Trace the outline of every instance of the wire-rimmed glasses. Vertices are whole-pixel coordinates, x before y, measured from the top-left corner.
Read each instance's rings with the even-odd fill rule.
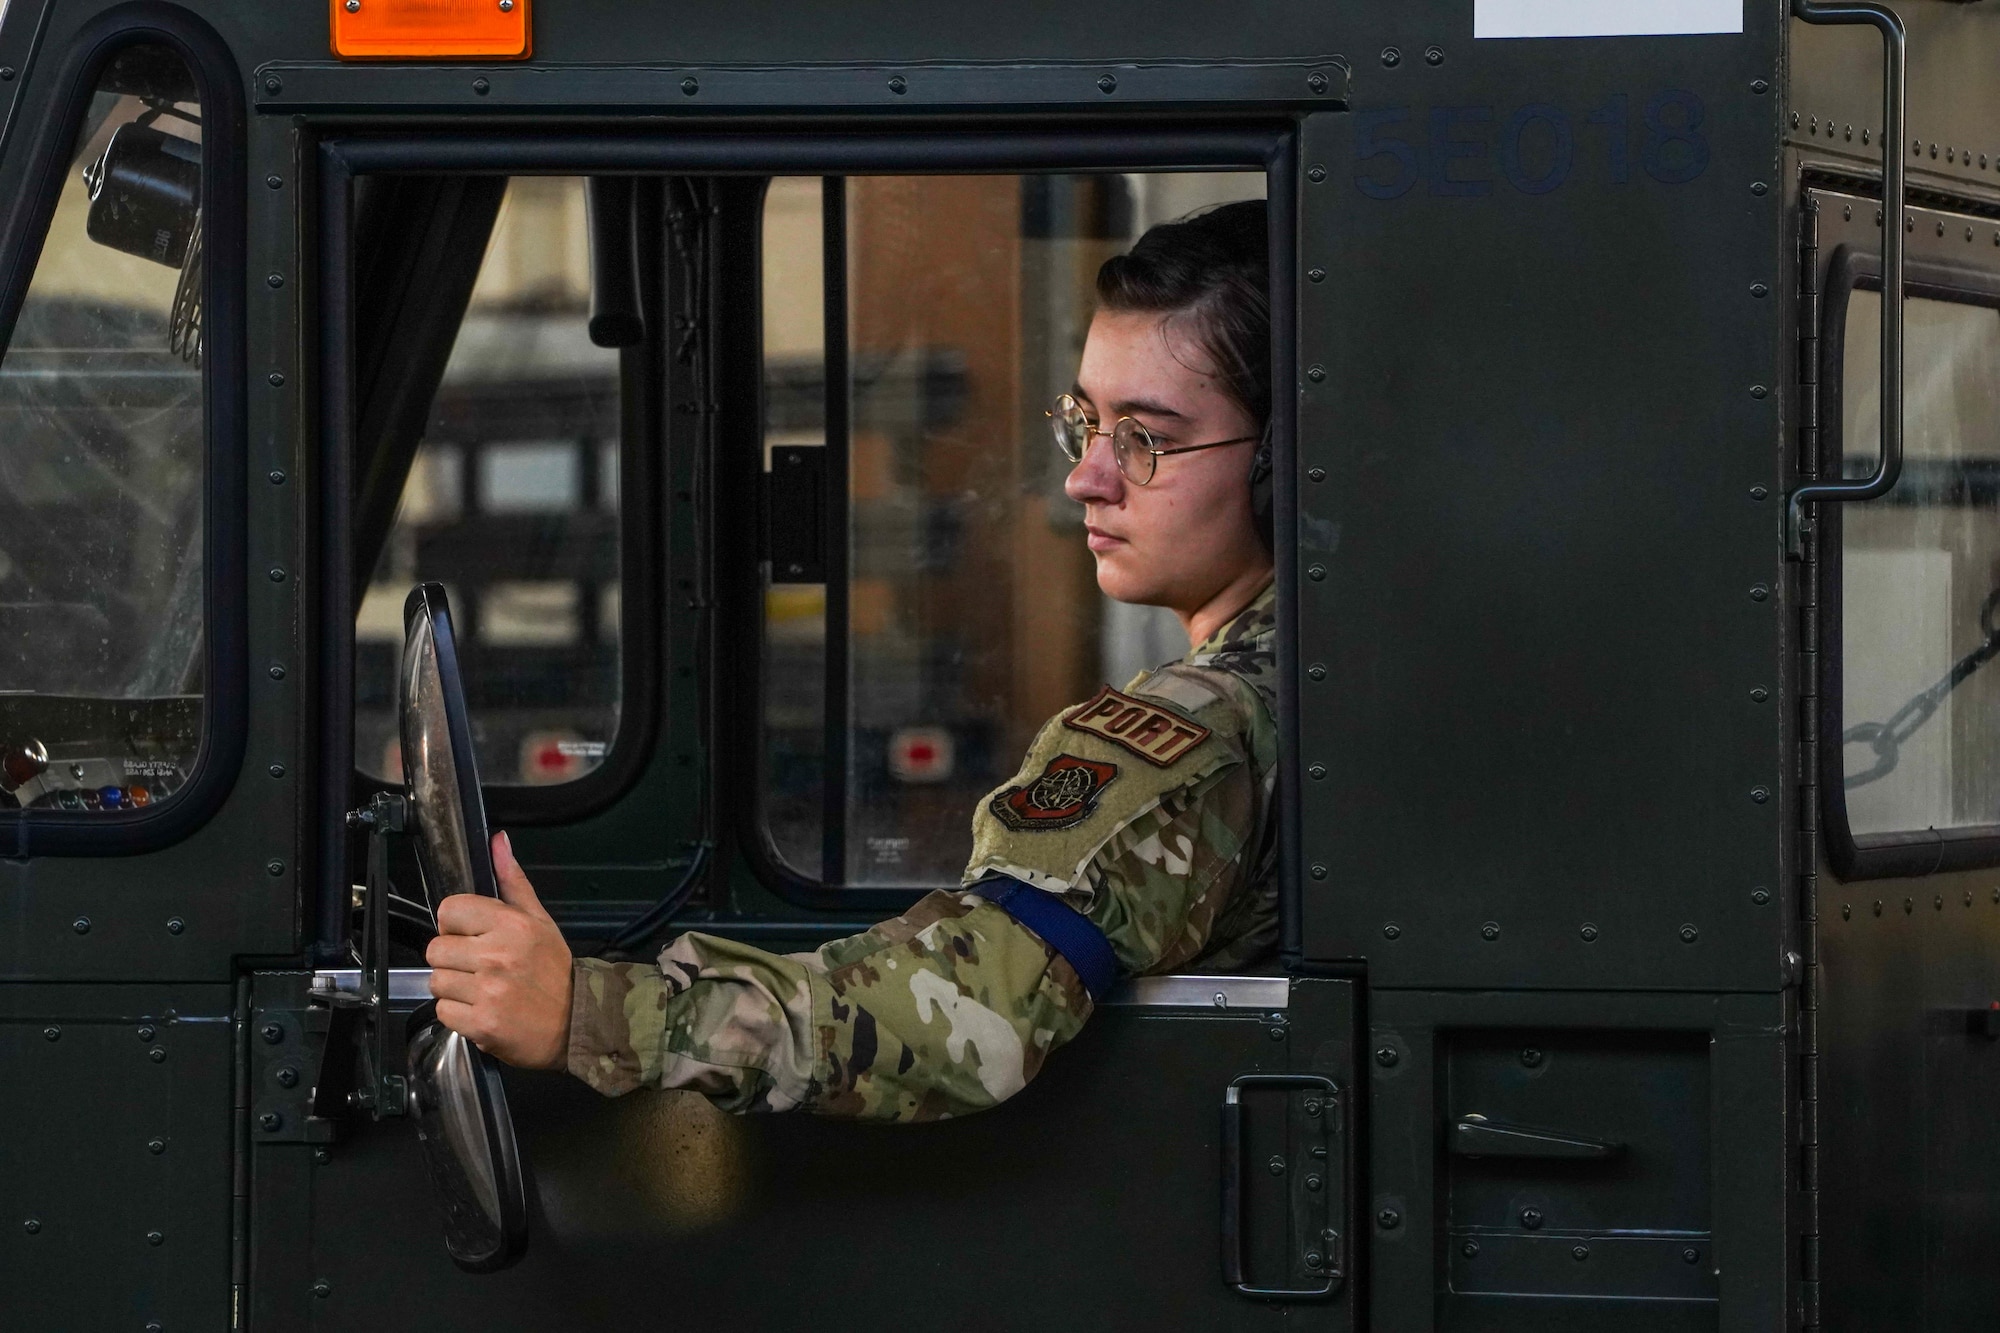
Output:
[[[1071,464],[1081,463],[1094,436],[1110,437],[1117,467],[1122,475],[1135,485],[1145,486],[1153,479],[1159,456],[1194,452],[1261,440],[1260,434],[1193,445],[1162,447],[1144,425],[1130,416],[1120,417],[1110,430],[1104,430],[1075,397],[1067,393],[1058,397],[1052,410],[1048,411],[1055,442]]]

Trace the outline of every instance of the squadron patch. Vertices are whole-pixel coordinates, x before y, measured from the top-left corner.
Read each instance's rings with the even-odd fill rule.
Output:
[[[1083,759],[1064,754],[1051,759],[1039,776],[1029,782],[1009,787],[994,795],[988,807],[1005,826],[1018,831],[1059,831],[1075,827],[1090,816],[1103,789],[1116,777],[1118,770],[1115,764]]]
[[[1099,694],[1064,717],[1065,726],[1115,742],[1158,767],[1168,767],[1209,737],[1211,731],[1166,708],[1105,686]]]

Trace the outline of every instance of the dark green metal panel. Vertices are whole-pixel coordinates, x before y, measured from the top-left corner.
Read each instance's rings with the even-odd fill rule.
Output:
[[[166,1328],[224,1328],[229,1320],[232,1021],[229,989],[221,986],[15,986],[0,987],[0,1222],[0,1303],[8,1327],[25,1330],[142,1329],[153,1319]]]

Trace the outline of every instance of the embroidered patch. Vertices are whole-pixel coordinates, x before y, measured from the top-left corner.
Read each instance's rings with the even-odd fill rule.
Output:
[[[1158,705],[1127,695],[1106,685],[1093,699],[1063,717],[1065,726],[1117,743],[1155,765],[1167,768],[1211,735],[1210,730]]]
[[[1050,761],[1038,777],[1027,783],[1009,787],[994,796],[988,808],[1005,826],[1018,831],[1058,831],[1075,827],[1090,816],[1102,791],[1117,776],[1117,765],[1060,754]]]

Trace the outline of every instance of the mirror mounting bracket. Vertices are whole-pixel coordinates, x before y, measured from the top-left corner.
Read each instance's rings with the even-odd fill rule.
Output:
[[[385,1044],[389,1018],[388,902],[394,890],[388,874],[391,839],[403,837],[409,824],[410,802],[400,794],[377,791],[364,807],[347,813],[347,826],[370,834],[360,945],[359,993],[350,994],[315,984],[311,1000],[327,1008],[327,1039],[312,1100],[312,1119],[332,1121],[349,1108],[366,1112],[375,1120],[409,1115],[409,1082],[388,1059]],[[358,1061],[341,1059],[348,1049],[357,1046]]]

